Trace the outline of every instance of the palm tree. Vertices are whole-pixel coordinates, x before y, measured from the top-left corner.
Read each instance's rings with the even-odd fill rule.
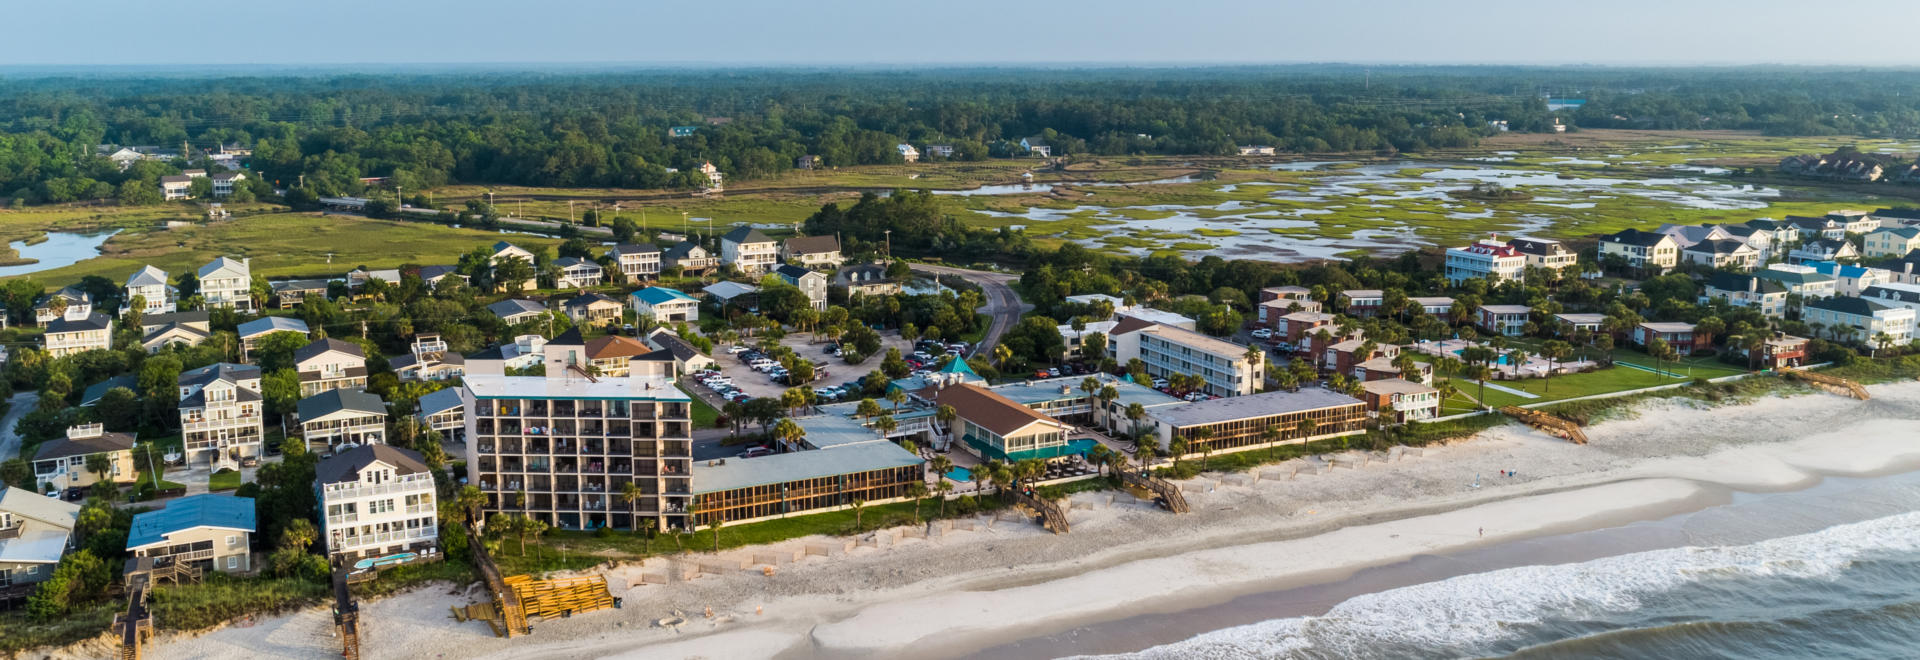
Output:
[[[921,504],[928,491],[926,484],[924,480],[916,479],[906,484],[906,496],[912,498],[914,503],[914,510],[913,517],[916,522],[920,520],[920,516],[919,512]]]
[[[892,411],[897,413],[899,406],[907,400],[907,395],[903,390],[896,388],[888,392],[885,397],[892,405]]]
[[[1559,361],[1572,354],[1572,346],[1567,342],[1560,340],[1549,340],[1543,344],[1539,352],[1540,356],[1547,359],[1550,365],[1546,375],[1546,380],[1543,386],[1543,392],[1550,390],[1551,379]]]
[[[1476,402],[1483,402],[1485,398],[1484,390],[1486,381],[1492,377],[1493,373],[1491,367],[1482,364],[1471,368],[1471,377],[1477,380],[1479,384],[1479,396]]]
[[[478,523],[481,509],[486,505],[488,499],[486,494],[478,486],[472,485],[462,486],[454,499],[459,509],[465,516],[470,525]]]
[[[636,522],[639,518],[636,505],[644,496],[644,491],[638,485],[631,481],[626,481],[621,484],[618,497],[630,506],[630,515]],[[639,524],[633,524],[634,533],[639,533]]]
[[[946,475],[952,470],[953,466],[951,459],[944,455],[937,455],[930,461],[930,465],[939,479],[943,481],[946,479]]]
[[[1119,397],[1119,391],[1116,386],[1109,384],[1103,386],[1096,396],[1100,402],[1101,420],[1101,428],[1106,429],[1112,428],[1111,411],[1112,402]]]
[[[1273,458],[1278,441],[1282,434],[1281,430],[1275,426],[1269,425],[1262,428],[1259,435],[1262,442],[1268,444],[1269,454],[1269,459]]]
[[[1009,362],[1013,359],[1014,355],[1012,349],[1005,344],[998,344],[992,350],[991,354],[995,363],[996,368],[1005,371]]]
[[[1211,441],[1216,435],[1214,429],[1207,427],[1192,430],[1190,433],[1193,442],[1199,444],[1203,453],[1203,470],[1208,468],[1210,463],[1210,455],[1215,446]]]
[[[659,524],[657,519],[653,518],[646,518],[638,521],[636,527],[636,533],[642,534],[644,552],[649,555],[651,554],[651,540],[657,532]]]
[[[1078,388],[1083,392],[1087,400],[1089,407],[1090,419],[1095,406],[1095,395],[1101,386],[1100,380],[1090,376],[1083,379]]]
[[[1312,437],[1316,431],[1318,426],[1317,421],[1311,418],[1304,418],[1295,424],[1295,430],[1298,437],[1303,439]]]
[[[1140,442],[1141,428],[1141,421],[1145,416],[1146,413],[1143,404],[1135,402],[1128,405],[1126,412],[1126,416],[1132,423],[1132,434],[1136,443]]]
[[[943,478],[939,481],[935,483],[934,488],[940,495],[940,516],[944,518],[944,511],[948,495],[954,487],[952,483]]]
[[[890,415],[883,415],[875,419],[874,424],[874,428],[880,432],[883,437],[889,435],[893,432],[898,429],[898,422]]]
[[[863,398],[857,405],[856,410],[856,414],[864,419],[870,419],[881,414],[882,410],[878,402],[870,398]]]
[[[858,497],[851,500],[851,505],[856,517],[855,533],[859,533],[863,528],[863,513],[866,501]]]
[[[711,523],[710,528],[713,534],[714,544],[714,553],[720,552],[721,535],[721,531],[725,524],[724,517],[716,514]]]
[[[952,425],[957,419],[957,411],[952,405],[939,405],[933,417],[947,429],[950,435],[952,431]]]
[[[1169,441],[1169,453],[1174,462],[1174,466],[1177,470],[1181,458],[1186,454],[1189,446],[1189,442],[1186,436],[1180,435],[1176,435]]]
[[[796,446],[805,436],[805,429],[790,418],[782,418],[770,429],[773,437],[785,442],[789,447]]]

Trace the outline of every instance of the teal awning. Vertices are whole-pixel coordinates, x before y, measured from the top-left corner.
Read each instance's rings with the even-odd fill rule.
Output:
[[[967,435],[962,440],[984,458],[1012,462],[1030,459],[1049,459],[1075,455],[1086,455],[1098,442],[1091,439],[1079,439],[1070,441],[1064,445],[1012,452],[1005,452],[973,435]]]

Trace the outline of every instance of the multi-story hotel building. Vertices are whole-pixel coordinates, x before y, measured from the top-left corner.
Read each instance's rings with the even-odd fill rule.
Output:
[[[1199,375],[1206,380],[1206,393],[1219,396],[1234,396],[1254,393],[1264,371],[1264,352],[1255,352],[1250,359],[1247,347],[1165,324],[1122,321],[1112,331],[1116,357],[1122,364],[1139,357],[1152,377],[1162,378],[1175,374]]]
[[[423,556],[436,552],[438,524],[434,475],[413,451],[376,443],[341,452],[320,461],[316,467],[316,489],[322,533],[329,555],[352,559],[388,557],[409,551]]]
[[[178,380],[180,401],[179,407],[185,452],[196,461],[203,456],[216,465],[233,463],[245,458],[260,456],[262,452],[263,400],[261,393],[261,371],[257,366],[227,363],[215,364],[183,372]]]
[[[1515,247],[1492,240],[1483,240],[1472,245],[1448,249],[1446,253],[1445,274],[1450,283],[1456,285],[1466,280],[1483,278],[1491,285],[1507,281],[1523,280],[1529,257]]]
[[[636,518],[655,520],[659,529],[688,528],[691,491],[691,406],[689,397],[671,384],[672,363],[635,362],[628,376],[614,378],[589,376],[587,350],[572,331],[544,346],[545,377],[504,376],[500,362],[475,359],[459,392],[465,406],[468,478],[488,495],[487,512],[522,513],[562,529],[634,528]],[[630,503],[619,496],[625,483],[637,484],[643,496]]]
[[[1324,389],[1311,388],[1293,392],[1281,391],[1149,409],[1147,417],[1163,451],[1170,449],[1175,437],[1186,439],[1188,453],[1227,452],[1260,448],[1273,444],[1288,444],[1363,432],[1368,415],[1364,401]],[[1270,441],[1262,434],[1271,427],[1281,433],[1278,439]],[[1301,425],[1303,420],[1313,420],[1310,431]],[[1205,428],[1207,433],[1196,433]]]

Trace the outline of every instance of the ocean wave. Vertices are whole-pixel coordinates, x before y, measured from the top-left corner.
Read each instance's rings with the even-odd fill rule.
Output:
[[[1819,581],[1836,579],[1858,560],[1920,551],[1920,511],[1829,528],[1815,533],[1772,539],[1748,545],[1674,548],[1615,556],[1574,564],[1520,567],[1462,576],[1355,597],[1333,607],[1326,615],[1272,620],[1208,633],[1188,640],[1112,657],[1143,659],[1326,657],[1344,658],[1466,656],[1508,652],[1546,621],[1589,621],[1610,619],[1645,608],[1649,600],[1683,587],[1732,580],[1774,580]]]

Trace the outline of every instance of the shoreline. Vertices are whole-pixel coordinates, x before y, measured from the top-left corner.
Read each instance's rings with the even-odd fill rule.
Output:
[[[1920,468],[1920,431],[1906,428],[1920,413],[1920,382],[1873,386],[1876,399],[1864,402],[1819,394],[1766,398],[1746,404],[1703,410],[1672,399],[1642,404],[1637,417],[1590,426],[1591,446],[1574,446],[1515,425],[1496,427],[1467,440],[1426,449],[1425,457],[1290,479],[1231,480],[1204,474],[1190,493],[1196,512],[1175,517],[1122,494],[1082,493],[1068,507],[1076,530],[1058,538],[1024,522],[989,522],[982,530],[785,566],[774,579],[744,572],[667,585],[628,586],[640,567],[619,567],[609,574],[616,595],[626,598],[626,609],[539,624],[534,636],[497,640],[480,623],[452,624],[445,608],[466,602],[465,590],[439,585],[364,604],[366,657],[689,657],[796,657],[877,655],[910,644],[922,655],[957,656],[1074,628],[1149,614],[1186,611],[1288,586],[1322,585],[1407,559],[1665,517],[1727,501],[1735,493],[1805,489],[1826,477],[1897,473]],[[264,620],[252,627],[162,637],[152,657],[338,657],[324,606]],[[650,621],[676,609],[694,614],[680,632],[651,628]],[[707,606],[720,615],[712,622],[699,616]],[[1499,477],[1509,467],[1522,476]],[[1483,488],[1469,489],[1477,473]]]

